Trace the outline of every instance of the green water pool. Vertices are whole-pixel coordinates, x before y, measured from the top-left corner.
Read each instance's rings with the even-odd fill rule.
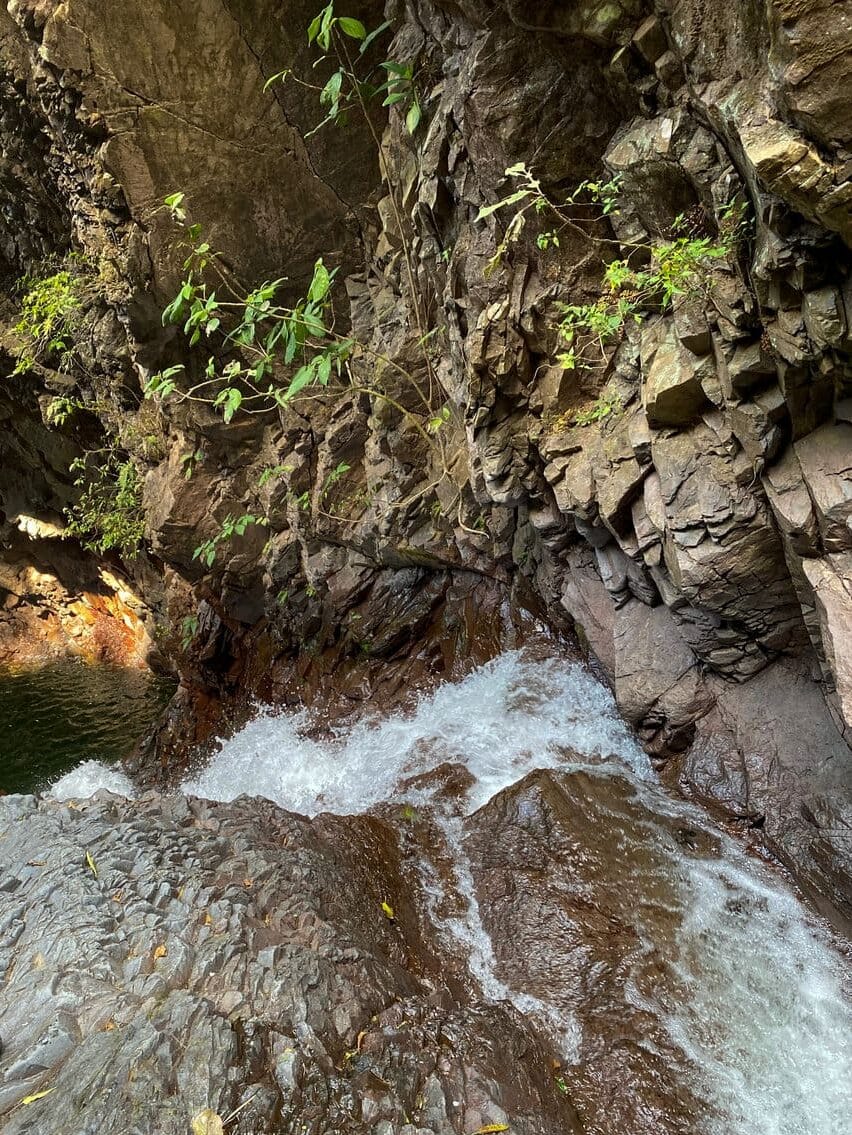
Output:
[[[0,793],[25,793],[39,791],[77,765],[91,758],[110,763],[128,755],[168,700],[175,686],[171,681],[140,671],[64,660],[21,672],[0,671]]]

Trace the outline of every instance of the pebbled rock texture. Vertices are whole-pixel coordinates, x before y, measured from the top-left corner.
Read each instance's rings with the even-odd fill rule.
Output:
[[[102,794],[90,801],[66,804],[13,796],[0,801],[2,947],[0,951],[0,1125],[5,1135],[54,1131],[78,1135],[187,1135],[192,1119],[209,1107],[241,1135],[331,1131],[352,1134],[459,1135],[507,1124],[524,1135],[583,1131],[569,1098],[553,1085],[550,1050],[509,1006],[494,1007],[444,974],[419,912],[427,905],[403,870],[391,825],[374,818],[320,818],[312,823],[255,798],[224,805],[150,795],[132,802]],[[381,908],[392,897],[396,919],[391,923]]]

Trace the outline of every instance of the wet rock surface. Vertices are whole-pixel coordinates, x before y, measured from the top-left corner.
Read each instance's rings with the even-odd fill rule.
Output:
[[[703,1130],[709,1107],[690,1088],[683,1055],[646,999],[675,1000],[684,992],[677,988],[672,950],[683,916],[669,872],[679,857],[712,857],[719,852],[710,833],[678,820],[664,821],[646,809],[626,781],[579,773],[564,777],[538,772],[496,798],[470,821],[466,849],[471,857],[486,927],[495,943],[498,972],[512,985],[559,1007],[566,1018],[574,1017],[581,1060],[566,1076],[591,1131],[624,1131],[636,1135],[665,1135]],[[644,825],[645,840],[633,843]]]
[[[186,1134],[192,1117],[210,1107],[239,1132],[350,1131],[461,1134],[507,1123],[518,1133],[582,1132],[569,1099],[554,1087],[548,1049],[517,1013],[443,981],[435,941],[422,936],[417,894],[405,889],[393,830],[380,820],[323,818],[313,823],[255,799],[225,805],[150,796],[131,802],[103,795],[87,802],[57,803],[22,797],[0,800],[0,839],[3,851],[0,1028],[0,1125],[4,1132]],[[390,898],[394,904],[393,922],[381,908]]]
[[[222,803],[149,793],[132,801],[101,792],[89,799],[0,798],[0,926],[0,1129],[5,1133],[185,1135],[193,1118],[208,1109],[238,1133],[339,1132],[415,1135],[465,1135],[506,1130],[525,1135],[717,1135],[779,1120],[779,1131],[840,1135],[847,1093],[849,1007],[842,992],[843,959],[780,881],[748,859],[695,809],[675,803],[613,759],[567,748],[543,754],[553,767],[530,772],[466,816],[495,760],[530,762],[523,750],[493,756],[458,743],[457,760],[445,760],[436,721],[400,763],[400,780],[366,814],[299,816],[257,796]],[[524,684],[509,690],[510,712],[535,712],[536,691]],[[352,764],[351,808],[371,793]],[[824,1079],[820,1100],[811,1099],[809,1076]]]
[[[82,347],[95,420],[47,431],[45,400],[68,386],[42,367],[4,393],[3,533],[17,546],[21,515],[56,525],[74,494],[64,467],[118,416],[155,444],[126,442],[145,480],[147,555],[127,568],[184,672],[180,695],[144,758],[150,778],[176,778],[190,748],[236,722],[253,693],[292,703],[304,688],[333,702],[366,700],[379,671],[409,660],[430,681],[482,631],[463,614],[440,651],[446,611],[497,608],[530,593],[553,626],[572,619],[607,673],[623,710],[674,782],[763,830],[807,882],[836,907],[852,873],[847,837],[852,775],[850,750],[849,449],[852,387],[848,2],[645,3],[552,5],[531,21],[512,3],[390,3],[391,57],[418,60],[423,126],[410,136],[397,110],[381,120],[386,161],[381,171],[366,124],[303,138],[316,121],[315,107],[297,86],[261,90],[280,68],[304,64],[311,4],[129,4],[111,21],[92,0],[15,0],[0,17],[3,121],[1,271],[13,325],[17,279],[73,246],[98,264],[102,287]],[[179,273],[159,202],[180,187],[239,274],[248,280],[288,273],[297,288],[319,251],[342,270],[339,318],[378,354],[417,371],[423,314],[441,333],[433,367],[437,409],[447,407],[447,470],[399,411],[365,394],[229,426],[200,409],[142,410],[141,381],[181,351],[158,317]],[[595,239],[667,240],[680,213],[698,234],[716,237],[718,211],[735,198],[745,202],[749,228],[736,258],[719,267],[705,295],[684,298],[613,343],[599,370],[579,376],[555,366],[557,307],[599,295],[602,246],[571,231],[544,256],[531,229],[496,272],[487,271],[507,218],[474,219],[508,189],[504,169],[525,161],[554,195],[603,170],[622,179],[620,213]],[[231,543],[210,572],[192,554],[231,514],[263,512],[270,524]],[[803,711],[785,716],[785,737],[767,742],[761,690]],[[5,619],[17,637],[40,628],[22,613]],[[17,612],[20,571],[1,595]],[[381,22],[381,4],[359,5],[365,23]],[[351,470],[329,495],[328,476],[343,462]],[[258,489],[262,471],[278,465],[287,472]]]

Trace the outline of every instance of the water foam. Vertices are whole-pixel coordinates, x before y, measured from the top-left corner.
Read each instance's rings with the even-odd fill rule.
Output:
[[[636,960],[637,979],[627,988],[630,998],[656,1016],[698,1080],[691,1086],[708,1104],[701,1135],[844,1135],[849,1129],[852,1076],[852,1019],[840,957],[784,884],[723,837],[721,858],[673,854],[670,834],[650,816],[629,834],[619,833],[621,855],[655,845],[655,856],[635,854],[635,887],[626,899],[647,952],[648,970],[641,981],[642,949]],[[582,667],[559,657],[541,660],[509,652],[460,681],[422,698],[412,713],[362,722],[322,742],[306,736],[310,715],[263,710],[181,786],[186,793],[228,802],[242,794],[263,796],[300,813],[359,813],[387,800],[434,806],[453,861],[451,886],[458,898],[452,915],[440,915],[448,895],[437,873],[424,863],[421,876],[435,925],[452,936],[487,998],[511,1001],[555,1036],[569,1059],[583,1050],[578,1021],[526,990],[509,988],[499,975],[493,946],[483,924],[456,803],[442,805],[429,785],[409,782],[445,762],[463,764],[474,780],[459,808],[468,815],[533,769],[587,767],[600,775],[627,774],[650,811],[707,830],[707,821],[698,810],[671,800],[656,787],[646,757],[618,716],[609,693]],[[114,770],[89,762],[57,783],[52,792],[63,797],[83,796],[103,787],[131,795],[131,783]],[[665,903],[674,940],[655,943],[653,906]],[[647,980],[663,952],[665,979]]]
[[[129,777],[118,769],[95,760],[90,760],[80,764],[50,785],[47,794],[57,799],[64,800],[87,798],[93,796],[97,791],[105,790],[117,795],[133,798],[135,794],[135,788]]]
[[[265,709],[237,735],[225,742],[204,770],[181,785],[183,792],[226,802],[242,794],[265,796],[286,808],[311,816],[323,811],[345,814],[360,813],[379,803],[407,798],[404,781],[449,761],[463,764],[476,781],[467,795],[466,810],[471,812],[534,769],[564,767],[574,759],[572,751],[594,761],[617,756],[641,777],[651,774],[647,758],[618,716],[611,695],[582,665],[559,658],[529,659],[520,652],[508,652],[485,665],[457,684],[446,684],[421,699],[412,714],[398,714],[376,721],[364,720],[328,741],[315,741],[303,735],[309,720],[307,713],[281,714]]]
[[[722,860],[693,860],[677,883],[679,927],[668,957],[674,981],[643,1002],[661,1019],[671,1038],[700,1073],[706,1095],[720,1114],[706,1122],[708,1135],[730,1135],[758,1131],[763,1135],[846,1135],[852,1120],[852,1008],[849,1001],[848,972],[819,928],[808,919],[795,896],[748,860],[737,847],[726,841]]]

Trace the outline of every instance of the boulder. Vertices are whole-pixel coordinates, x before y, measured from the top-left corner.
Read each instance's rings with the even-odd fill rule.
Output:
[[[654,816],[640,792],[612,769],[609,775],[585,771],[568,774],[537,772],[497,796],[467,822],[466,844],[483,921],[492,938],[497,974],[513,988],[523,989],[532,1004],[544,1002],[550,1008],[554,1025],[564,1022],[576,1055],[567,1078],[589,1130],[636,1135],[683,1135],[698,1130],[706,1107],[686,1054],[661,1027],[657,1007],[668,1002],[678,984],[679,962],[669,951],[687,930],[691,903],[681,886],[692,859],[711,868],[719,843],[711,833],[677,816]],[[639,892],[658,896],[650,901],[633,901]]]
[[[699,358],[681,344],[671,325],[648,351],[643,383],[643,404],[650,426],[657,428],[669,426],[681,427],[694,422],[709,401],[703,385],[715,374],[715,366],[711,356]]]
[[[776,521],[783,536],[789,543],[792,551],[799,556],[812,556],[817,554],[819,531],[812,500],[805,483],[794,446],[790,446],[778,461],[769,467],[763,476],[763,484]]]
[[[826,425],[795,442],[795,453],[802,471],[803,480],[814,503],[822,542],[827,551],[834,552],[852,549],[852,425],[846,422],[839,422],[834,425]]]
[[[829,286],[808,292],[804,295],[802,308],[805,325],[812,341],[820,348],[837,347],[846,336],[847,329],[845,311],[840,291],[836,287]]]
[[[728,380],[729,388],[725,393],[742,396],[754,388],[764,384],[775,374],[775,366],[773,360],[767,356],[762,344],[759,340],[747,345],[741,344],[737,346],[731,358],[727,363],[724,372]]]
[[[830,669],[831,679],[834,685],[833,697],[845,732],[852,739],[852,552],[829,555],[822,559],[805,559],[801,565],[815,593],[824,655]]]
[[[614,631],[615,653],[615,689],[617,704],[628,721],[637,726],[644,740],[658,752],[670,752],[689,743],[692,737],[692,724],[709,709],[713,701],[703,681],[696,658],[685,641],[669,610],[665,606],[649,607],[634,600],[617,612]]]
[[[632,45],[648,64],[652,65],[668,50],[668,43],[664,27],[658,17],[650,15],[638,27],[631,40]]]

